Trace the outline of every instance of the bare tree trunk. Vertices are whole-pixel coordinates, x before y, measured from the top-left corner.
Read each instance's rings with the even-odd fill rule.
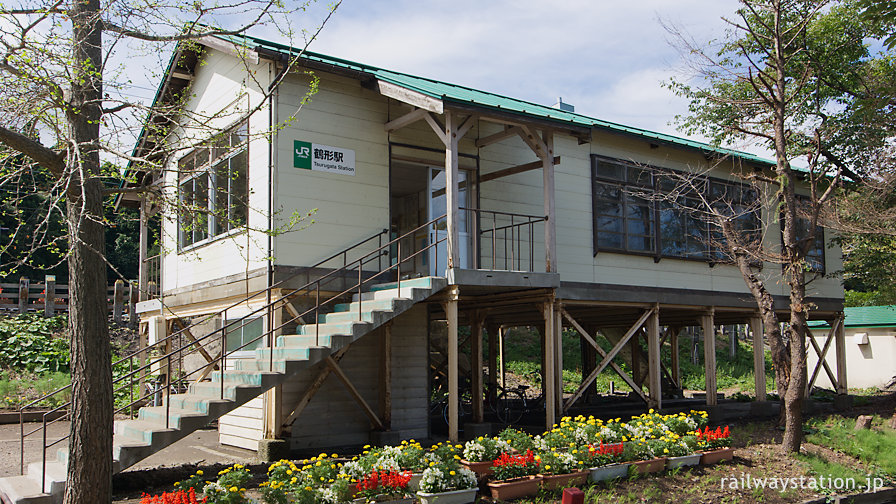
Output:
[[[106,268],[104,259],[103,193],[101,180],[95,177],[100,174],[100,160],[97,148],[101,115],[102,34],[99,15],[99,0],[83,0],[72,4],[74,67],[81,72],[71,77],[71,95],[67,114],[71,139],[75,144],[67,161],[67,219],[70,247],[68,262],[70,278],[70,302],[69,323],[71,334],[72,416],[69,445],[70,460],[63,504],[101,504],[111,502],[113,400],[112,395],[110,346],[106,302]]]

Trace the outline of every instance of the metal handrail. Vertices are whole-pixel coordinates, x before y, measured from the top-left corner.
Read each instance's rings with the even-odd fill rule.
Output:
[[[299,271],[268,287],[263,291],[256,292],[237,302],[213,314],[203,317],[200,321],[188,325],[166,337],[150,345],[141,348],[113,362],[113,367],[128,359],[131,371],[125,375],[113,381],[113,395],[124,387],[114,388],[115,384],[130,377],[129,387],[133,390],[133,376],[151,368],[163,360],[168,359],[170,368],[170,357],[175,353],[181,353],[185,347],[192,347],[213,334],[217,331],[189,343],[151,362],[134,369],[132,363],[133,357],[140,357],[167,344],[185,333],[191,328],[208,321],[224,313],[228,310],[247,302],[270,290],[278,287],[305,272]],[[39,430],[43,430],[46,438],[46,427],[65,418],[65,414],[48,422],[47,417],[71,404],[71,400],[62,404],[42,415],[42,426],[26,433],[24,427],[24,413],[25,409],[35,405],[72,387],[68,384],[44,395],[19,408],[20,424],[20,473],[24,475],[24,443],[26,438]],[[343,260],[343,270],[347,265],[348,253],[357,248],[373,240],[378,238],[378,250],[382,248],[382,236],[389,232],[386,228],[375,234],[348,247],[320,261],[312,266],[308,267],[309,271],[321,266],[332,260],[342,256]],[[142,396],[132,401],[126,406],[114,411],[119,412],[129,408],[156,392]],[[69,437],[65,436],[48,446],[44,441],[42,463],[45,468],[46,460],[46,449]],[[221,328],[222,334],[235,323],[236,321]],[[240,349],[256,341],[254,340],[241,346]],[[281,303],[279,299],[270,305]],[[222,346],[222,357],[224,357],[224,346]],[[270,306],[266,305],[261,309],[266,309]],[[222,362],[220,370],[224,371]],[[169,373],[165,379],[171,378]],[[245,322],[239,326],[245,326]]]
[[[491,263],[492,269],[497,269],[498,258],[497,254],[499,233],[503,233],[502,241],[504,248],[504,270],[511,270],[522,271],[523,251],[522,247],[523,237],[522,229],[527,229],[528,271],[534,271],[535,262],[534,257],[534,238],[535,224],[548,221],[548,216],[520,214],[500,211],[478,209],[460,208],[476,216],[477,223],[476,227],[479,231],[476,236],[477,242],[477,249],[484,235],[491,233]],[[482,228],[482,215],[490,215],[492,227]],[[509,217],[511,223],[498,225],[498,216]],[[510,239],[506,238],[509,230]],[[515,219],[521,219],[518,223]]]

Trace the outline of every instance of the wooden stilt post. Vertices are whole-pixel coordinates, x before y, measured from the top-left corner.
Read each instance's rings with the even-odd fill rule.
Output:
[[[845,341],[844,318],[843,313],[836,319],[837,327],[835,333],[835,348],[837,368],[836,372],[837,376],[836,393],[843,395],[848,394],[847,373],[846,348]]]
[[[477,311],[471,314],[471,371],[472,373],[471,394],[473,422],[481,424],[484,420],[483,389],[483,379],[482,370],[483,366],[482,343],[483,313]]]
[[[629,344],[631,359],[632,378],[634,382],[639,384],[643,382],[643,377],[641,365],[641,351],[640,342],[641,330],[639,329],[633,336]]]
[[[557,407],[555,377],[555,338],[553,337],[555,330],[554,301],[547,301],[543,306],[545,325],[544,349],[543,353],[545,366],[544,371],[545,410],[546,414],[545,419],[546,429],[551,429],[556,422],[556,411]]]
[[[654,311],[647,322],[648,362],[649,392],[649,406],[659,410],[662,406],[661,381],[662,376],[660,365],[661,365],[659,311],[659,305],[655,305]]]
[[[764,332],[761,318],[757,317],[750,318],[750,326],[752,334],[754,365],[755,397],[755,401],[766,401],[766,378],[765,369]]]
[[[444,304],[448,328],[448,385],[449,441],[456,444],[459,439],[459,421],[458,358],[459,351],[458,346],[458,299],[459,293],[457,285],[449,286],[447,299]]]
[[[711,310],[708,314],[701,316],[704,347],[705,381],[706,403],[709,407],[717,404],[717,387],[716,364],[716,357],[715,344],[716,340],[715,333],[714,315]]]
[[[382,326],[382,338],[380,368],[380,417],[386,431],[391,429],[392,401],[392,364],[391,360],[392,352],[392,320]]]
[[[562,317],[559,303],[555,303],[554,310],[554,344],[556,360],[555,365],[555,387],[556,389],[555,396],[557,404],[557,414],[561,415],[560,406],[562,404],[563,392],[563,365],[562,332],[563,328],[562,323]]]
[[[113,297],[113,319],[118,325],[122,324],[122,320],[124,304],[124,283],[120,278],[114,282]]]
[[[680,376],[680,360],[679,337],[681,331],[681,327],[673,326],[675,327],[670,327],[671,335],[670,333],[671,367],[672,380],[674,381],[676,387],[682,388]]]
[[[278,384],[266,392],[263,397],[263,401],[265,409],[264,420],[264,434],[266,439],[271,439],[280,438],[283,426],[283,388],[282,384]],[[272,329],[279,326],[283,318],[283,303],[275,304],[267,310],[267,315],[264,319],[266,326],[266,331],[272,331]],[[282,329],[271,332],[269,337],[272,342],[282,333]],[[278,291],[271,291],[271,297],[272,301],[276,302],[282,294]]]
[[[459,172],[457,127],[455,115],[449,110],[444,112],[445,120],[446,157],[445,164],[446,181],[447,239],[447,268],[459,267],[458,197],[458,188]]]
[[[44,316],[47,317],[53,317],[55,313],[56,278],[55,275],[45,275]],[[118,280],[116,283],[116,298],[118,295]],[[123,291],[121,295],[123,296]]]
[[[498,326],[494,324],[487,324],[486,329],[488,337],[488,382],[490,394],[496,394],[497,389],[498,377],[497,371],[498,371],[497,359],[498,355]],[[489,397],[490,401],[494,399],[494,397]]]
[[[506,334],[505,326],[499,326],[497,335],[499,358],[499,377],[502,388],[506,388],[505,359],[505,347],[504,342]]]
[[[544,213],[547,218],[544,226],[545,240],[545,271],[549,273],[553,272],[557,272],[556,243],[556,220],[554,191],[555,193],[554,166],[553,161],[554,157],[553,136],[551,132],[546,131],[543,136],[544,144],[547,150],[543,155],[542,159],[543,163],[543,185]]]
[[[27,308],[30,301],[29,299],[30,295],[30,280],[24,277],[20,277],[19,283],[18,304],[18,313],[23,314],[27,312]]]

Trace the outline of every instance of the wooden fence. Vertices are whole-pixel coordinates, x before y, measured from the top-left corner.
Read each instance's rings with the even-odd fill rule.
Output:
[[[48,275],[43,283],[32,283],[28,278],[21,278],[18,283],[0,283],[0,313],[41,313],[48,318],[60,313],[67,313],[69,308],[69,285],[56,284],[55,277]],[[121,280],[117,280],[114,285],[108,288],[107,295],[107,304],[113,320],[120,324],[126,323],[135,328],[138,320],[136,313],[136,304],[140,293],[133,283],[127,283]]]

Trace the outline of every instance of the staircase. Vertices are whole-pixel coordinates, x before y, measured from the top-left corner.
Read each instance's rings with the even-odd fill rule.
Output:
[[[351,303],[335,304],[333,312],[319,315],[317,324],[307,324],[297,328],[297,334],[277,337],[274,348],[258,348],[255,359],[234,359],[235,369],[210,373],[210,381],[191,382],[187,393],[170,395],[163,406],[141,407],[136,419],[115,421],[113,443],[113,472],[120,472],[235,409],[293,376],[306,370],[329,355],[360,338],[441,290],[448,284],[443,277],[426,277],[400,281],[400,288],[394,283],[373,285],[365,292],[353,295]],[[61,502],[66,480],[68,453],[66,448],[58,449],[56,461],[47,461],[45,471],[42,462],[28,464],[26,475],[0,478],[0,500],[5,504],[53,504]],[[41,484],[42,474],[44,479],[43,492]]]

